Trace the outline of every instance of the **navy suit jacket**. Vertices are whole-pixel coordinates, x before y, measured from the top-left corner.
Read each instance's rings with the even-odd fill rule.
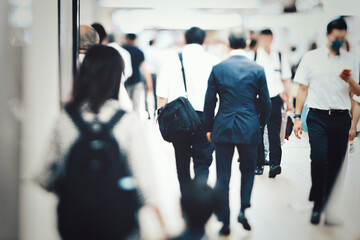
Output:
[[[213,67],[211,74],[208,81],[208,86],[205,99],[204,111],[206,131],[212,133],[212,142],[218,142],[240,144],[259,144],[261,139],[261,131],[260,126],[264,127],[267,123],[271,110],[271,102],[268,91],[264,69],[257,64],[243,56],[237,55],[231,57],[224,61]],[[214,112],[217,100],[217,93],[220,99],[220,104],[218,112],[214,120]]]

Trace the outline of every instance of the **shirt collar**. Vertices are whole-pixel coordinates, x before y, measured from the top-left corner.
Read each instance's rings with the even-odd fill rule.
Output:
[[[245,50],[241,49],[235,49],[237,50],[232,50],[230,53],[231,56],[247,56],[247,52]]]
[[[327,57],[337,58],[342,56],[344,55],[346,51],[345,51],[342,49],[340,49],[340,55],[335,56],[331,54],[329,48],[326,46],[322,46],[321,48],[324,53],[325,53]]]
[[[204,51],[204,47],[203,49],[202,45],[198,44],[187,44],[186,46],[185,44],[184,50],[189,51]]]

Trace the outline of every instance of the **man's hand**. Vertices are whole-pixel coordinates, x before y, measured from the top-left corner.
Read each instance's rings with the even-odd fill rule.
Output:
[[[351,70],[347,69],[344,69],[339,76],[340,78],[346,82],[350,82],[349,81],[351,77]]]
[[[210,143],[211,143],[212,133],[213,132],[207,132],[207,138]]]
[[[300,118],[295,118],[294,126],[293,129],[295,136],[299,139],[301,139],[302,131],[302,123]]]
[[[355,138],[357,130],[355,126],[355,128],[352,127],[349,132],[349,141],[353,141]]]

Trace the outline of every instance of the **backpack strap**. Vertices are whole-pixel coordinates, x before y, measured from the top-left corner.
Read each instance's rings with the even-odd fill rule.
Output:
[[[91,128],[91,124],[87,123],[83,118],[80,113],[79,109],[76,108],[72,106],[67,105],[66,107],[65,105],[65,109],[81,133],[85,135],[89,135],[94,133],[94,129]],[[106,131],[110,131],[121,118],[125,113],[126,112],[122,110],[118,110],[110,120],[106,123],[105,124],[99,123],[100,130],[103,132]]]
[[[79,109],[74,106],[68,105],[66,105],[65,108],[64,108],[73,121],[75,125],[81,133],[82,134],[87,134],[85,135],[91,134],[92,131],[91,130],[87,123],[85,122],[80,113]]]
[[[257,51],[255,51],[254,54],[254,62],[256,62],[257,58]]]
[[[114,115],[104,126],[104,127],[107,131],[111,131],[116,124],[118,123],[125,113],[126,112],[122,110],[118,110]]]
[[[182,53],[178,53],[180,54],[178,55],[181,63],[181,67],[183,78],[185,90],[186,96],[186,98],[188,98],[188,94],[187,89],[186,80],[184,68],[183,61],[183,57]]]

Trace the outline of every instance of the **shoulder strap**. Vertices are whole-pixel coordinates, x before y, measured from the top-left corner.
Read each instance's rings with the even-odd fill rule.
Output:
[[[255,51],[254,56],[254,62],[256,62],[257,58],[257,51]]]
[[[280,69],[280,73],[282,73],[282,57],[281,52],[278,52],[279,57]]]
[[[73,121],[75,125],[79,130],[82,134],[86,134],[86,133],[90,132],[89,126],[86,124],[81,115],[79,109],[73,106],[68,105],[64,107],[66,111]]]
[[[179,53],[179,57],[181,64],[182,72],[184,84],[185,89],[186,97],[188,97],[187,89],[186,80],[184,68],[183,61],[183,57],[182,53]]]
[[[118,110],[110,120],[111,121],[108,121],[105,125],[106,130],[108,131],[112,130],[113,127],[118,123],[125,113],[126,112],[122,110]]]
[[[69,115],[72,119],[74,123],[82,134],[88,134],[92,132],[90,126],[84,120],[81,115],[79,110],[72,106],[66,105],[65,109]],[[118,110],[110,120],[105,124],[103,124],[104,129],[102,130],[110,131],[121,118],[125,113],[126,112],[122,110]]]

